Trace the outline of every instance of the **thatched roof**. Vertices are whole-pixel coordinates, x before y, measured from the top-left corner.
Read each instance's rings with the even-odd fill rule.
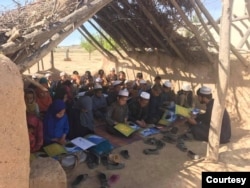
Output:
[[[214,58],[213,54],[208,51],[208,47],[218,48],[218,46],[205,28],[205,35],[200,35],[201,30],[204,33],[205,22],[200,14],[198,17],[203,25],[198,28],[192,21],[192,16],[194,12],[198,13],[204,11],[199,0],[191,0],[187,1],[179,0],[93,0],[86,1],[80,0],[56,0],[52,1],[38,0],[36,2],[10,11],[4,12],[0,16],[0,51],[11,59],[19,66],[21,71],[23,71],[32,65],[48,53],[73,31],[78,27],[90,41],[92,36],[82,24],[89,19],[91,24],[93,20],[108,34],[113,38],[120,47],[118,51],[121,50],[128,54],[136,51],[148,53],[148,49],[151,51],[157,50],[172,56],[177,57],[188,63],[203,62],[213,62]],[[101,46],[98,46],[109,56],[113,55]],[[179,31],[184,29],[185,35]]]

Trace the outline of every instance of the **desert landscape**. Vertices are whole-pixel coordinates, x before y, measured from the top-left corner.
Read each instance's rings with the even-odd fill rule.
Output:
[[[150,148],[150,146],[144,144],[142,140],[120,147],[114,149],[113,153],[117,153],[124,149],[128,150],[130,154],[130,160],[122,160],[125,164],[125,168],[120,170],[107,170],[104,166],[100,165],[95,169],[88,169],[86,163],[79,164],[74,170],[67,171],[68,187],[70,187],[73,180],[80,174],[89,174],[88,178],[76,187],[100,188],[100,183],[96,175],[100,172],[104,172],[109,178],[112,175],[119,175],[119,180],[110,187],[116,188],[135,188],[139,187],[152,188],[163,188],[188,187],[192,188],[201,187],[201,172],[212,171],[250,171],[250,151],[249,147],[250,141],[250,128],[249,123],[250,117],[248,111],[250,106],[249,95],[249,76],[246,69],[240,67],[237,62],[232,61],[231,86],[228,92],[227,107],[231,117],[232,125],[232,138],[230,143],[220,146],[219,162],[217,164],[208,162],[204,159],[206,155],[207,143],[195,141],[185,142],[188,148],[202,157],[198,160],[191,160],[186,153],[179,150],[175,145],[167,143],[160,151],[159,155],[146,155],[141,151],[146,148]],[[87,69],[93,73],[102,67],[107,72],[110,67],[116,67],[116,70],[126,70],[122,65],[126,63],[133,63],[135,67],[131,73],[127,75],[129,79],[134,79],[133,71],[135,72],[141,68],[146,74],[146,79],[150,81],[155,74],[165,68],[157,67],[162,64],[157,62],[157,58],[148,56],[152,66],[145,67],[144,61],[137,65],[135,59],[121,60],[115,63],[108,60],[97,51],[93,52],[90,60],[88,53],[79,47],[73,47],[69,48],[69,56],[72,61],[64,61],[66,48],[61,48],[55,49],[54,55],[55,67],[55,74],[64,71],[70,75],[75,69],[82,75]],[[175,84],[175,89],[177,91],[180,80],[173,79],[173,75],[169,69],[173,66],[174,59],[170,63],[168,59],[161,59],[161,61],[166,62],[170,65],[165,72],[168,72],[163,79],[171,79]],[[50,53],[43,60],[45,66],[43,71],[40,64],[40,76],[51,70],[50,63]],[[30,72],[26,71],[24,74],[33,74],[37,72],[37,64],[30,68]],[[193,75],[196,72],[202,71],[201,67],[192,68]],[[204,81],[197,77],[196,83]],[[186,129],[180,125],[179,131]],[[240,78],[236,72],[240,74],[245,73]],[[211,72],[207,74],[207,78],[211,77]],[[161,135],[156,135],[155,138],[161,138]],[[178,62],[174,66],[182,66]],[[152,71],[151,76],[146,73]],[[206,75],[205,70],[203,76]],[[185,70],[189,70],[187,67]]]

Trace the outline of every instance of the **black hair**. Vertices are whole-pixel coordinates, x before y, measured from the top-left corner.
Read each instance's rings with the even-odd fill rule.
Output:
[[[138,78],[142,79],[143,78],[143,74],[140,72],[138,72],[136,76]]]
[[[78,75],[79,75],[78,71],[73,71],[73,74]]]
[[[63,86],[58,87],[55,91],[55,94],[53,98],[54,100],[59,99],[63,100],[65,95],[67,94],[66,88]]]
[[[157,75],[154,80],[161,80],[161,77],[158,75]]]

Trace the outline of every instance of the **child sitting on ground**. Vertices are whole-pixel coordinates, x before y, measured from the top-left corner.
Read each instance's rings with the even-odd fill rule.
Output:
[[[129,94],[129,93],[126,89],[124,90],[120,90],[117,97],[117,101],[112,104],[108,109],[106,120],[107,122],[107,131],[112,134],[119,136],[123,136],[123,135],[113,127],[119,123],[127,123],[128,113],[128,109],[127,102]]]

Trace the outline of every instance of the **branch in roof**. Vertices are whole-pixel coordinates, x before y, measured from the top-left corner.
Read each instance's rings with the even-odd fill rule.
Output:
[[[38,50],[37,50],[25,59],[24,61],[20,62],[14,62],[18,65],[20,72],[24,72],[24,71],[32,66],[38,61],[44,57],[48,53],[64,39],[69,35],[71,34],[73,30],[77,28],[81,25],[87,20],[99,11],[99,10],[112,1],[113,0],[95,0],[86,6],[85,5],[85,9],[84,9],[81,17],[73,17],[76,19],[72,20],[73,25],[71,24],[66,27],[60,32],[54,35],[48,43],[44,45]]]
[[[104,56],[107,58],[108,58],[108,56],[105,52],[104,54],[104,50],[103,52],[90,38],[89,40],[89,37],[79,28],[77,29],[80,34],[92,45]]]
[[[93,37],[83,25],[80,26],[80,27],[87,35],[102,51],[108,55],[108,57],[112,58],[116,58],[112,53],[107,50]]]
[[[174,0],[170,0],[175,8],[176,8],[177,11],[180,15],[186,24],[190,27],[192,31],[195,35],[196,38],[198,42],[202,48],[204,52],[208,58],[211,63],[214,63],[214,61],[207,48],[207,47],[202,39],[199,34],[196,27],[191,23],[185,14],[179,6]]]
[[[195,0],[190,0],[191,4],[192,4],[198,18],[204,29],[209,37],[209,38],[210,39],[218,52],[219,48],[218,44],[210,31],[207,25],[204,21],[199,10],[196,5],[194,1]]]
[[[113,44],[105,35],[106,34],[102,34],[104,33],[99,29],[89,20],[88,21],[98,32],[113,48],[121,57],[123,60],[124,58],[124,57],[120,52]]]
[[[157,29],[161,34],[167,41],[172,48],[181,59],[184,62],[186,62],[186,60],[180,51],[177,47],[164,31],[162,29],[153,16],[146,8],[142,3],[141,0],[139,0],[137,1],[145,15],[150,19]]]

